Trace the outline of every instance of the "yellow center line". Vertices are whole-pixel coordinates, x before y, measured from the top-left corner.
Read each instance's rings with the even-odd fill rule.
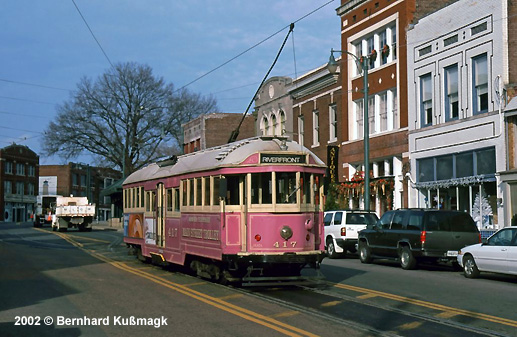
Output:
[[[371,294],[360,295],[362,296],[357,296],[357,298],[362,299],[367,299],[377,297],[379,296],[375,294],[373,294],[369,293]]]
[[[332,302],[327,302],[320,305],[323,307],[329,307],[338,305],[344,302],[342,301],[330,301]]]
[[[353,291],[381,297],[391,299],[395,301],[407,303],[440,311],[449,313],[450,314],[461,315],[505,325],[517,327],[517,321],[500,317],[490,315],[452,307],[410,298],[365,288],[342,284],[336,284],[328,282],[334,286],[334,287]]]
[[[273,317],[280,318],[283,317],[289,317],[294,316],[300,314],[300,312],[298,311],[285,311],[287,312],[283,312],[276,314],[270,316]]]
[[[176,291],[190,297],[245,319],[275,330],[288,336],[302,336],[315,337],[319,336],[309,332],[282,322],[275,319],[230,303],[225,301],[194,290],[185,285],[178,284],[149,273],[134,268],[122,262],[118,262],[112,259],[95,252],[95,251],[83,248],[82,245],[76,242],[71,238],[52,232],[47,232],[59,236],[90,255],[117,268],[149,280],[155,283]]]
[[[230,295],[218,297],[221,300],[228,300],[237,298],[241,298],[245,296],[242,294],[233,294],[231,295]]]

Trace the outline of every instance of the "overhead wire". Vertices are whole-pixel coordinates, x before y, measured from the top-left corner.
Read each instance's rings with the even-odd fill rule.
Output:
[[[185,88],[205,77],[221,68],[253,49],[277,35],[286,29],[291,27],[291,24],[295,24],[316,12],[320,10],[336,0],[331,0],[310,12],[300,18],[285,26],[276,32],[270,35],[264,39],[250,47],[245,50],[237,55],[228,60],[224,62],[220,65],[205,73],[184,85],[174,92],[180,91]]]
[[[114,66],[110,59],[106,53],[104,49],[96,37],[85,18],[74,0],[72,0],[73,3],[75,7],[91,34],[94,39],[112,68],[114,68]]]

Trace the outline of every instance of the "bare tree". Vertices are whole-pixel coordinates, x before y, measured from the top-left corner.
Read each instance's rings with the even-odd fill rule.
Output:
[[[123,170],[125,176],[160,157],[166,144],[175,149],[182,149],[182,130],[181,125],[202,114],[217,111],[217,104],[213,97],[204,98],[198,94],[192,93],[185,89],[175,92],[172,84],[166,84],[163,79],[153,76],[150,66],[133,63],[122,63],[110,69],[94,81],[86,77],[81,79],[70,99],[58,107],[57,120],[50,123],[45,133],[44,151],[48,155],[57,155],[66,159],[74,158],[85,152],[93,153],[98,160],[107,166],[112,165]]]

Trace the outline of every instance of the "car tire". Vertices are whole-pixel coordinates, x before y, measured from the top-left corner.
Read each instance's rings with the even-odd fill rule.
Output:
[[[465,277],[470,278],[475,278],[479,277],[480,273],[478,268],[473,257],[470,255],[464,257],[463,265],[464,275]]]
[[[362,263],[366,264],[370,264],[373,260],[370,248],[366,242],[360,242],[359,245],[359,258]]]
[[[401,267],[405,270],[410,270],[415,269],[417,262],[410,249],[408,246],[403,246],[399,256],[400,262]]]
[[[328,257],[332,259],[336,259],[338,257],[338,253],[336,252],[334,243],[332,239],[329,239],[327,243],[327,253]]]

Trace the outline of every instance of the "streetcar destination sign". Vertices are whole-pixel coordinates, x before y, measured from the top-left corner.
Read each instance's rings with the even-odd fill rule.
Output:
[[[261,158],[260,163],[263,164],[305,164],[306,162],[306,155],[294,155],[274,154],[261,154]]]

